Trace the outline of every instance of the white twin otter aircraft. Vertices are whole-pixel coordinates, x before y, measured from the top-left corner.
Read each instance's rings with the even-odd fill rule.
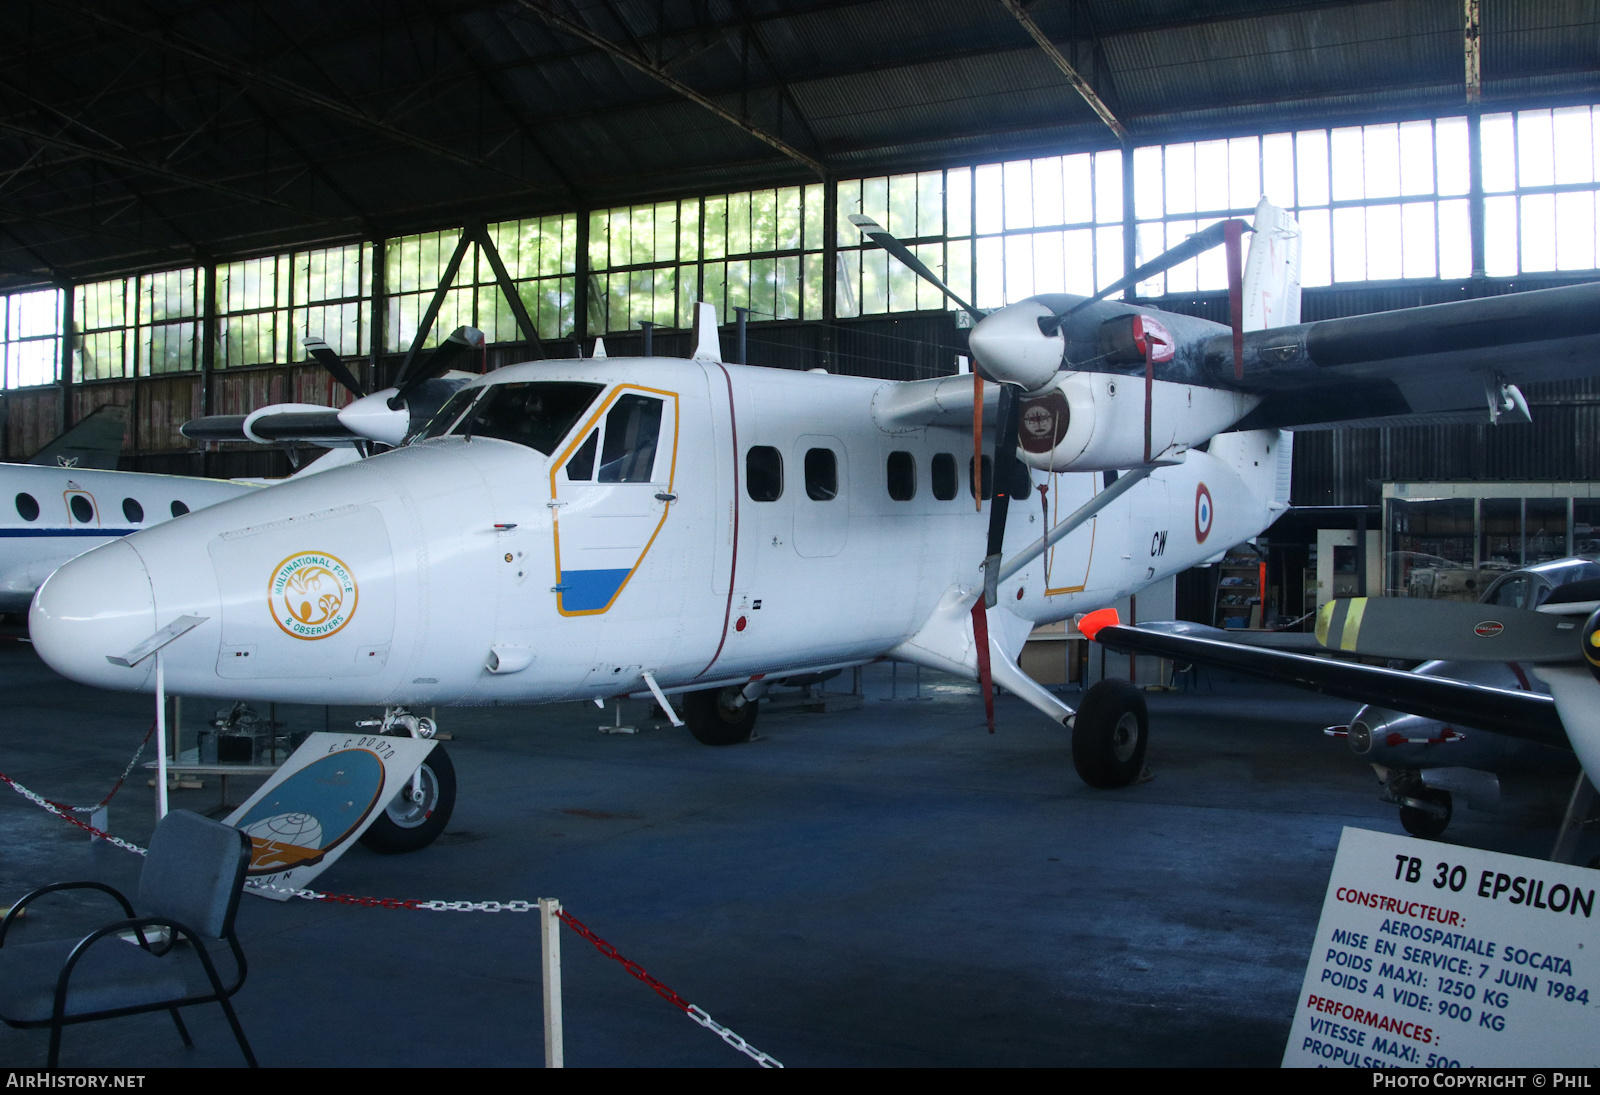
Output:
[[[97,548],[64,565],[38,590],[29,619],[36,650],[61,674],[105,688],[154,691],[154,660],[113,663],[183,617],[191,628],[162,649],[166,688],[176,694],[318,703],[406,707],[653,696],[708,744],[749,740],[760,695],[781,678],[894,658],[1000,685],[1072,731],[1078,771],[1098,786],[1131,782],[1143,764],[1144,726],[1115,703],[1086,699],[1080,716],[1018,669],[1016,657],[1033,626],[1103,606],[1262,532],[1289,503],[1292,425],[1391,416],[1451,421],[1527,416],[1516,382],[1600,373],[1600,285],[1564,288],[1299,325],[1299,229],[1286,213],[1262,202],[1242,271],[1237,220],[1208,230],[1093,298],[1050,294],[979,315],[969,341],[979,372],[906,383],[723,363],[709,306],[700,306],[695,356],[538,361],[500,369],[462,386],[408,443],[366,459],[241,496]],[[1230,245],[1233,327],[1102,298],[1225,239]],[[355,402],[336,416],[348,435],[400,443],[413,416],[405,384]],[[285,408],[279,426],[303,411],[325,442],[337,431],[326,408]],[[898,242],[862,217],[863,230],[930,279]],[[994,450],[974,460],[985,432]]]

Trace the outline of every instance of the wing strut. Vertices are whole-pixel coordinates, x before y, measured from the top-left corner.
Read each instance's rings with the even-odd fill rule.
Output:
[[[998,581],[1008,579],[1041,555],[1058,541],[1095,516],[1108,505],[1152,473],[1158,465],[1151,464],[1140,466],[1123,473],[1110,485],[1048,531],[1041,538],[1025,548],[999,569]]]

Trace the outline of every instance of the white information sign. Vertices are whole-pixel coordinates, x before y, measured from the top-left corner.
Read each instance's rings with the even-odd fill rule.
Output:
[[[252,845],[246,885],[249,891],[278,900],[288,900],[288,887],[304,887],[343,854],[380,815],[435,746],[433,741],[386,735],[317,732],[310,735],[263,786],[224,821],[249,835]]]
[[[1381,1068],[1514,1067],[1579,1067],[1600,1065],[1600,908],[1595,907],[1600,871],[1351,828],[1344,828],[1282,1065]]]

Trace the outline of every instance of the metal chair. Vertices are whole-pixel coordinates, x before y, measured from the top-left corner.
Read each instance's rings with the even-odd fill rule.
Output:
[[[220,1004],[251,1068],[258,1064],[229,1000],[245,981],[248,965],[234,933],[234,921],[250,856],[250,840],[243,832],[188,811],[172,811],[158,823],[138,882],[137,901],[141,916],[117,889],[92,881],[60,883],[37,888],[20,899],[0,922],[0,1020],[15,1028],[50,1027],[49,1067],[58,1065],[61,1031],[65,1025],[158,1010],[170,1012],[186,1047],[194,1047],[178,1008],[215,1001]],[[72,889],[100,890],[117,900],[125,917],[99,928],[81,939],[8,944],[8,933],[26,905],[45,894]],[[223,943],[232,951],[237,974],[230,986],[222,984],[208,948]],[[180,939],[189,943],[206,977],[203,985],[177,945]]]

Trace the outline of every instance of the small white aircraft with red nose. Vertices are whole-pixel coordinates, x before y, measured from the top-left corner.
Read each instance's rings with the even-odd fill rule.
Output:
[[[386,706],[390,725],[418,726],[404,708],[651,696],[710,745],[749,740],[761,695],[783,678],[892,658],[996,683],[1072,731],[1076,768],[1094,785],[1124,785],[1142,769],[1146,722],[1122,690],[1091,691],[1077,713],[1018,669],[1016,658],[1032,627],[1110,603],[1262,532],[1288,504],[1292,446],[1283,426],[1384,415],[1483,413],[1519,401],[1514,381],[1600,373],[1600,294],[1589,286],[1299,325],[1298,226],[1263,201],[1245,267],[1238,221],[1217,224],[1094,297],[1043,295],[976,317],[969,344],[979,372],[907,383],[724,363],[709,307],[701,305],[694,356],[540,361],[503,368],[461,386],[405,445],[344,467],[225,503],[97,549],[60,568],[38,592],[29,618],[36,650],[63,675],[107,688],[153,691],[153,660],[126,656],[181,619],[163,653],[166,688],[181,694]],[[1104,298],[1219,242],[1228,242],[1235,323],[1230,326]],[[403,441],[423,373],[311,423],[319,433]],[[904,247],[868,220],[861,227],[910,268],[939,283]],[[265,418],[278,438],[293,432],[293,409]]]

